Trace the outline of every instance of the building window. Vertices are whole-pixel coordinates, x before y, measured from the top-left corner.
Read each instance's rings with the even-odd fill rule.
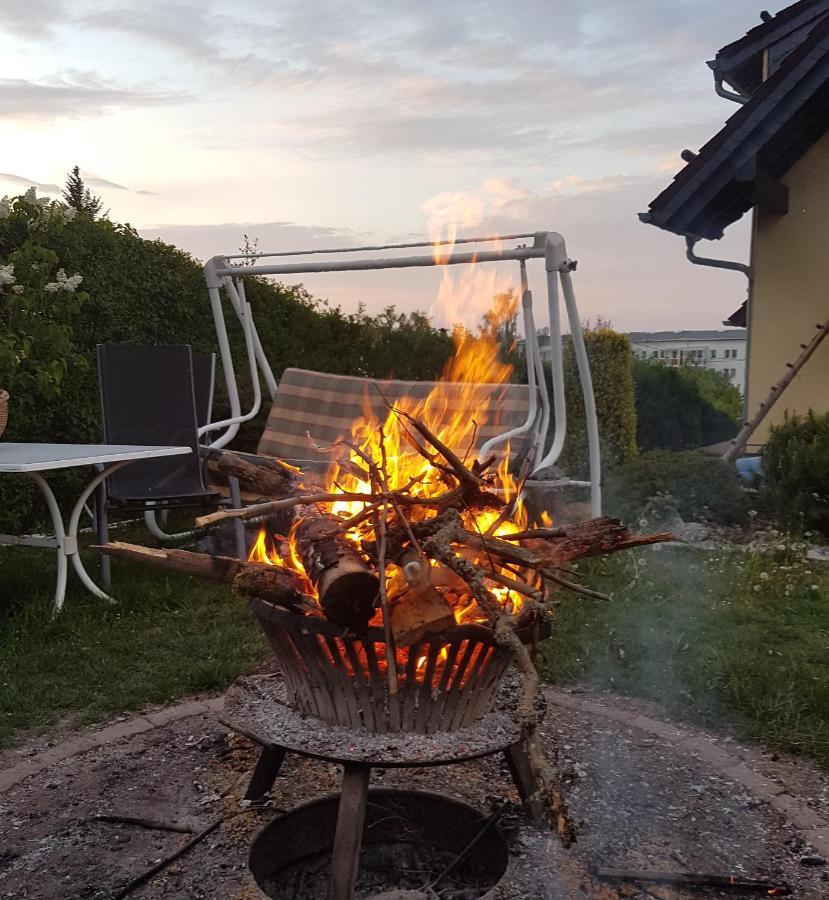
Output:
[[[651,357],[654,358],[658,358],[659,354],[657,350],[652,350],[651,353]]]
[[[716,348],[711,348],[710,351],[710,358],[715,360],[716,356]]]

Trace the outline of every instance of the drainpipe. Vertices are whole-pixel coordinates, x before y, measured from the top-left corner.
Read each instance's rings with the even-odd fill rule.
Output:
[[[693,248],[700,239],[697,237],[686,236],[686,255],[689,261],[694,264],[723,269],[731,270],[740,272],[746,276],[750,288],[753,275],[751,267],[747,264],[731,261],[697,256]]]

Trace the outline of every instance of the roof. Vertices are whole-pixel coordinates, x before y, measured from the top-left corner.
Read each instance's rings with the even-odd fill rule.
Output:
[[[817,24],[803,43],[784,60],[779,69],[760,86],[751,99],[731,116],[723,127],[675,177],[672,183],[649,204],[649,212],[640,214],[640,220],[677,234],[698,238],[719,239],[726,228],[757,203],[775,212],[786,212],[788,191],[778,181],[829,128],[829,15]]]
[[[648,332],[630,332],[627,336],[632,343],[642,343],[699,340],[697,341],[737,341],[746,339],[746,333],[744,329],[730,329],[726,330],[691,330]]]
[[[769,49],[769,74],[773,74],[781,63],[783,58],[800,44],[817,21],[829,13],[829,0],[799,0],[775,15],[761,14],[763,21],[751,29],[741,38],[721,48],[709,65],[716,74],[745,96],[753,94],[764,80],[764,50]]]

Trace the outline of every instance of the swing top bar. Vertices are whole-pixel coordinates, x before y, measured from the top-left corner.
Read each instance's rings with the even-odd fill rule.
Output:
[[[459,243],[471,243],[532,237],[534,242],[532,247],[521,246],[516,248],[479,251],[454,252],[442,257],[433,255],[382,259],[373,259],[257,265],[229,265],[226,260],[239,257],[214,257],[207,265],[214,264],[214,276],[238,277],[250,274],[255,275],[277,274],[282,275],[324,272],[392,269],[436,266],[544,258],[549,255],[546,243],[548,232],[539,232],[522,235],[515,235],[505,238],[467,238],[456,241],[420,242],[410,246],[429,246]],[[304,251],[298,253],[260,254],[259,256],[309,255],[318,252],[355,252],[362,248],[350,248],[346,250]],[[368,249],[392,249],[396,245],[386,245]]]
[[[226,255],[222,258],[229,260],[236,259],[244,259],[303,256],[336,253],[364,252],[395,249],[411,249],[420,247],[503,241],[531,238],[541,241],[546,236],[546,232],[531,232],[518,234],[463,238],[380,245],[369,245],[353,247],[329,248],[295,251],[261,252]]]

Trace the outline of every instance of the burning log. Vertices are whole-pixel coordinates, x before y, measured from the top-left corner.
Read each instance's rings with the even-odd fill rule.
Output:
[[[316,605],[302,593],[302,582],[299,576],[282,567],[221,556],[216,556],[177,549],[158,549],[122,542],[112,542],[95,548],[108,555],[144,563],[159,568],[207,580],[233,583],[236,591],[242,596],[258,595],[264,597],[277,605],[300,612],[317,612]]]
[[[452,610],[446,601],[432,584],[428,583],[421,585],[408,585],[399,593],[390,596],[390,623],[396,646],[407,647],[421,640],[428,635],[441,633],[455,624],[455,620]]]
[[[215,464],[216,470],[227,478],[235,477],[239,482],[241,487],[264,497],[275,497],[286,496],[295,491],[293,472],[277,460],[258,456],[255,463],[230,452],[222,452]]]
[[[296,506],[297,521],[292,531],[292,537],[306,573],[317,592],[323,612],[330,621],[356,630],[364,629],[372,615],[379,588],[379,580],[352,543],[341,533],[340,521],[332,515],[321,512],[315,505]]]

